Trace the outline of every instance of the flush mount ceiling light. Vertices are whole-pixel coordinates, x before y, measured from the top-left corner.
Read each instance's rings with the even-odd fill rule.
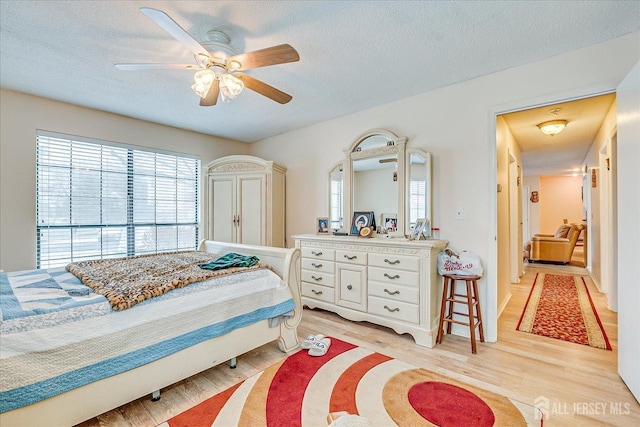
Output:
[[[541,132],[552,137],[557,134],[561,132],[565,128],[568,123],[568,120],[554,120],[550,121],[544,122],[537,125]]]

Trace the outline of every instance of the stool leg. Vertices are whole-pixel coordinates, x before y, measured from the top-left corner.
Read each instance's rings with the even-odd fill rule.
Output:
[[[442,297],[440,313],[439,326],[436,342],[441,344],[443,335],[443,327],[445,314],[447,293],[449,278],[444,276]]]
[[[480,303],[479,299],[478,294],[477,280],[474,280],[473,283],[474,299],[476,303],[476,309],[478,321],[480,340],[482,342],[484,342],[483,323],[482,319]]]
[[[469,321],[470,333],[472,352],[474,355],[476,352],[476,342],[474,310],[474,305],[472,301],[473,296],[472,291],[472,280],[465,280],[466,286],[467,295],[468,317]]]
[[[453,320],[454,312],[454,303],[456,283],[456,279],[452,277],[449,277],[449,284],[448,309],[448,313],[446,317]],[[447,334],[452,334],[452,323],[450,320],[447,324]]]

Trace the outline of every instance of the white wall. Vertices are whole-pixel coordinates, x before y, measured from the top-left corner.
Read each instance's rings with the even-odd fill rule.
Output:
[[[619,232],[618,236],[617,261],[618,272],[619,332],[618,371],[636,399],[640,401],[640,369],[638,369],[638,354],[640,350],[637,327],[640,322],[640,312],[637,305],[640,300],[640,288],[637,283],[640,272],[640,251],[638,243],[640,239],[640,173],[638,166],[640,159],[640,62],[638,62],[619,87],[618,94],[619,111],[617,116],[618,146],[617,176],[618,190],[618,208],[617,223]]]
[[[540,233],[540,202],[533,203],[530,199],[532,191],[537,191],[540,195],[540,176],[524,176],[523,179],[524,186],[529,186],[529,194],[523,196],[528,201],[529,207],[529,222],[530,226],[529,235],[532,236]]]
[[[605,232],[602,227],[601,199],[602,183],[600,179],[601,175],[599,168],[599,154],[601,149],[606,145],[616,130],[616,103],[613,103],[609,110],[583,163],[587,165],[588,171],[587,181],[589,185],[591,214],[588,220],[587,236],[588,254],[590,261],[590,274],[596,285],[601,291],[604,291],[601,286],[602,280],[603,268],[601,260],[602,256],[602,233]],[[597,187],[591,187],[591,171],[594,167],[597,171],[599,180]]]
[[[582,176],[542,176],[540,179],[539,202],[540,210],[540,233],[545,234],[554,234],[558,228],[563,222],[566,219],[569,224],[574,223],[578,224],[582,223],[583,210],[582,197]]]
[[[35,204],[35,146],[36,130],[45,130],[60,133],[198,155],[203,166],[215,158],[230,154],[246,154],[249,148],[247,144],[138,120],[32,96],[8,90],[1,90],[0,96],[0,269],[7,271],[35,268],[36,261]]]
[[[458,84],[276,136],[253,144],[252,154],[272,159],[287,166],[287,234],[314,233],[315,216],[328,213],[327,199],[328,171],[333,164],[343,158],[343,152],[361,133],[374,128],[386,128],[400,136],[408,136],[408,147],[416,147],[432,153],[433,171],[433,225],[441,229],[440,236],[458,248],[474,251],[482,257],[486,270],[481,286],[482,308],[487,319],[488,339],[495,340],[497,333],[497,289],[496,134],[496,114],[521,108],[613,89],[640,57],[640,32],[619,39]],[[455,207],[464,208],[465,220],[454,220]],[[290,237],[287,245],[294,245]]]

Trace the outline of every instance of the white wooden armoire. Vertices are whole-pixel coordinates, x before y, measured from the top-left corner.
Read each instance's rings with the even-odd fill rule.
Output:
[[[285,247],[285,168],[273,162],[256,157],[243,155],[233,155],[217,159],[208,164],[206,168],[207,178],[205,186],[205,218],[207,226],[207,239],[218,241],[279,247]]]

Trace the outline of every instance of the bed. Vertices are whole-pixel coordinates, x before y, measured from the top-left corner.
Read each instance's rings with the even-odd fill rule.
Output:
[[[226,243],[204,240],[198,250],[220,256],[231,253],[258,257],[261,263],[267,264],[275,274],[269,273],[279,281],[278,287],[288,289],[286,299],[278,289],[280,302],[266,308],[258,307],[249,308],[251,316],[237,316],[221,321],[221,309],[207,305],[213,300],[223,299],[214,292],[232,282],[239,282],[239,289],[262,287],[264,270],[246,272],[225,276],[225,284],[206,288],[204,283],[195,283],[121,311],[112,321],[111,314],[83,320],[88,337],[86,343],[102,343],[98,345],[87,345],[79,352],[77,341],[65,354],[72,358],[92,360],[92,353],[108,352],[112,346],[99,340],[107,340],[94,329],[85,326],[109,323],[109,327],[122,323],[133,329],[127,335],[135,348],[124,358],[112,358],[127,370],[101,378],[103,365],[90,363],[79,369],[86,384],[77,386],[69,379],[69,390],[41,400],[27,387],[8,386],[5,375],[16,366],[24,366],[17,371],[29,370],[40,371],[54,368],[44,367],[38,363],[15,366],[5,360],[13,360],[10,345],[0,345],[2,355],[0,367],[3,412],[0,416],[0,426],[74,425],[148,394],[157,398],[162,388],[224,362],[234,360],[239,355],[276,340],[282,352],[290,352],[299,346],[296,328],[301,319],[300,280],[299,275],[300,251],[294,248],[287,249]],[[211,334],[216,336],[194,343],[183,337],[192,337],[195,333],[184,333],[167,345],[140,343],[152,335],[172,334],[188,322],[199,331],[211,329],[205,322],[213,322],[220,331]],[[22,401],[35,400],[26,406],[13,408],[9,402],[19,396]],[[259,304],[260,298],[250,295],[247,289],[249,299],[239,304],[244,307],[253,304]],[[45,381],[43,386],[29,386],[38,393],[49,385]],[[258,321],[253,315],[258,312],[268,317]],[[43,346],[53,348],[57,344],[45,341]],[[203,297],[195,293],[198,286],[203,288]],[[170,353],[157,358],[156,350]],[[169,313],[166,307],[174,307],[179,313]],[[274,312],[276,305],[281,311],[293,307],[285,313]],[[161,311],[170,316],[155,319]],[[156,360],[146,360],[154,352]],[[69,320],[63,326],[72,325],[76,322]],[[156,332],[151,334],[147,328],[153,327]],[[64,332],[74,336],[75,332]]]

